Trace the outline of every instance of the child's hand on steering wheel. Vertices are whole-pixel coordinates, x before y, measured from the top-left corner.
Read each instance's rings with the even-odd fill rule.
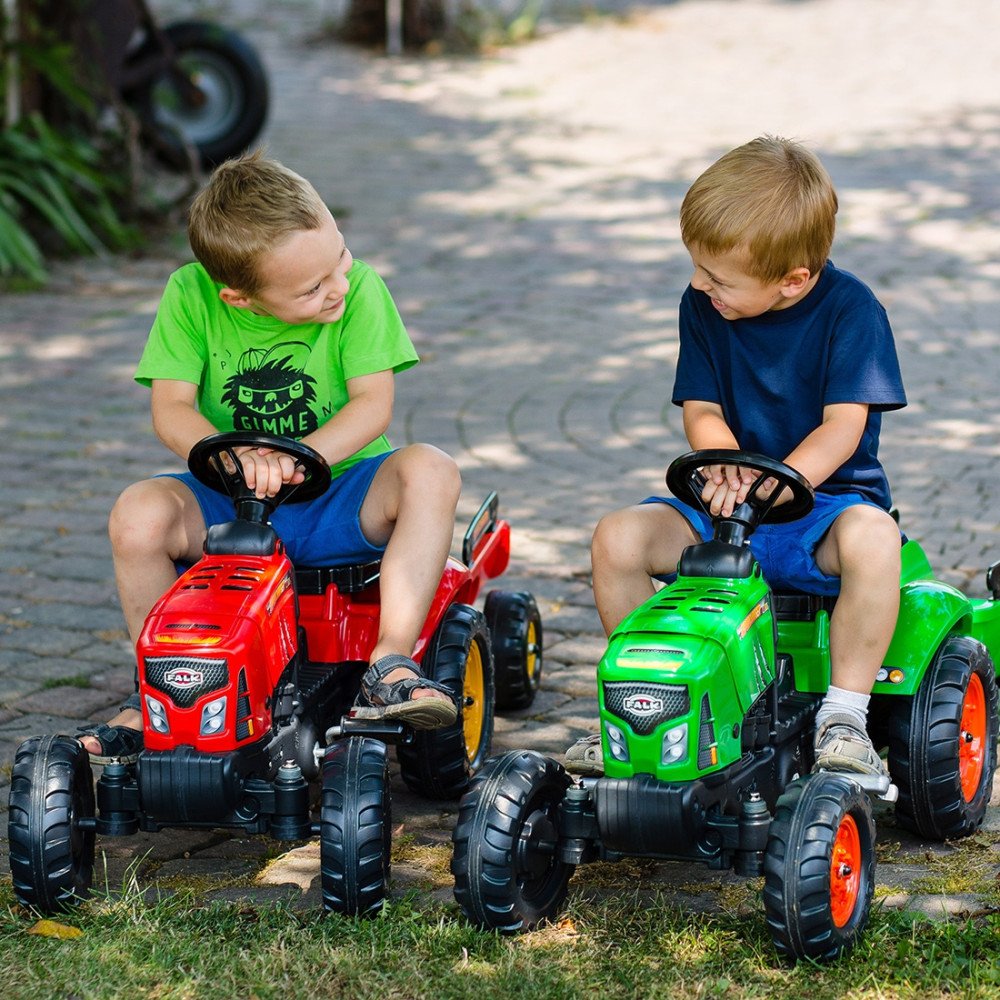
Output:
[[[765,500],[769,498],[778,484],[774,478],[768,477],[764,482],[756,494],[760,499]],[[792,492],[788,487],[784,487],[775,502],[774,506],[779,506],[789,501],[792,497]]]
[[[247,486],[260,498],[276,495],[283,485],[304,482],[304,473],[293,457],[280,451],[262,447],[247,447],[235,449],[241,462]]]
[[[746,466],[732,465],[713,465],[704,467],[701,471],[706,480],[701,496],[713,516],[729,517],[737,507],[746,500],[753,483],[760,478],[760,471]],[[774,478],[768,477],[754,495],[762,500],[768,499],[778,483]],[[792,498],[791,492],[786,486],[774,505],[778,506]]]
[[[729,464],[705,466],[700,470],[706,482],[700,496],[713,516],[730,516],[738,505],[743,503],[752,484],[759,475],[758,471],[743,466]]]

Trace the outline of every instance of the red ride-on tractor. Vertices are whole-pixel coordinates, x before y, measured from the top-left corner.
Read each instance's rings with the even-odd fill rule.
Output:
[[[496,494],[487,497],[464,536],[462,559],[449,558],[414,653],[425,674],[452,690],[460,709],[456,723],[445,729],[418,731],[398,722],[353,718],[352,707],[377,634],[379,618],[379,565],[293,567],[268,519],[277,504],[301,502],[322,494],[330,482],[330,469],[318,452],[290,439],[238,432],[207,437],[193,449],[188,464],[198,479],[233,496],[236,519],[209,529],[202,556],[153,606],[136,647],[145,747],[135,763],[108,763],[94,787],[89,755],[76,738],[62,735],[30,738],[19,747],[14,761],[9,798],[10,868],[18,900],[44,913],[71,906],[89,894],[97,835],[125,835],[171,827],[234,828],[290,841],[320,836],[323,908],[352,915],[377,913],[384,901],[390,866],[390,795],[387,743],[395,744],[401,777],[410,789],[429,798],[458,798],[489,753],[495,707],[524,707],[532,701],[542,673],[542,627],[535,600],[526,592],[490,591],[482,613],[473,607],[484,580],[501,575],[509,560],[509,524],[498,518]],[[273,498],[259,499],[247,487],[234,449],[245,446],[274,448],[294,456],[306,476],[301,484],[285,487]],[[320,782],[318,811],[309,785]]]

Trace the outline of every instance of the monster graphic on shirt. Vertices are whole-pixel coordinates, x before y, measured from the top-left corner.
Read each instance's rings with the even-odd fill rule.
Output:
[[[246,350],[239,358],[236,373],[226,381],[221,401],[233,409],[234,429],[300,438],[317,429],[318,420],[310,405],[316,398],[315,379],[304,371],[310,355],[309,345],[299,342],[290,342],[277,345],[266,351],[254,348]]]

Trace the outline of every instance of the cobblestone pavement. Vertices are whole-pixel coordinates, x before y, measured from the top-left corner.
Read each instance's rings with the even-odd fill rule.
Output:
[[[1000,55],[982,40],[1000,36],[1000,6],[988,0],[897,0],[891,5],[858,0],[687,0],[563,27],[532,43],[475,59],[383,59],[316,39],[325,12],[322,0],[230,0],[215,15],[246,32],[261,49],[272,79],[274,110],[265,136],[272,153],[313,180],[340,219],[355,254],[383,271],[424,359],[399,381],[394,439],[432,441],[455,455],[465,474],[461,522],[494,487],[514,528],[513,563],[503,585],[533,590],[543,611],[546,641],[545,687],[529,712],[499,720],[495,748],[531,746],[555,753],[595,723],[593,668],[604,644],[588,586],[588,541],[599,514],[656,490],[669,460],[685,448],[678,411],[668,400],[676,349],[676,303],[689,275],[676,221],[681,196],[695,175],[726,149],[765,131],[801,137],[820,151],[841,193],[840,230],[833,259],[866,278],[889,308],[911,405],[884,421],[884,452],[904,528],[924,543],[942,578],[980,596],[987,562],[1000,557],[997,503],[1000,231],[996,168],[1000,139]],[[0,331],[0,419],[8,455],[0,488],[0,754],[6,784],[14,748],[26,736],[102,719],[131,687],[132,664],[116,598],[105,530],[106,513],[125,484],[177,464],[150,434],[147,393],[130,380],[166,274],[188,251],[178,240],[143,260],[79,261],[60,267],[47,291],[3,298]],[[99,843],[114,887],[131,861],[144,888],[195,880],[211,895],[296,898],[317,905],[317,848],[310,844],[282,856],[264,839],[175,832]],[[887,903],[934,912],[971,912],[984,905],[981,892],[940,896],[929,887],[956,847],[918,843],[886,817],[880,819],[880,894]],[[442,866],[454,810],[418,801],[395,787],[395,819],[438,863],[397,862],[393,892],[419,886],[449,894]],[[651,878],[690,905],[709,905],[730,876],[695,873],[687,866],[659,865]],[[986,893],[1000,868],[1000,808],[994,805],[975,847],[997,861],[980,888]],[[195,4],[163,0],[160,11],[187,13]]]

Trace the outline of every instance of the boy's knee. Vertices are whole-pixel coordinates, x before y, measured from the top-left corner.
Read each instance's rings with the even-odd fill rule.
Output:
[[[599,566],[603,565],[629,563],[633,560],[636,554],[645,550],[648,542],[645,523],[632,508],[626,508],[604,515],[599,521],[592,536],[591,549],[592,561]]]
[[[452,457],[437,447],[427,444],[416,444],[405,447],[399,454],[402,460],[400,464],[402,478],[405,485],[411,485],[422,490],[431,490],[438,498],[452,498],[457,502],[461,489],[461,475],[458,465]]]
[[[158,543],[165,542],[168,534],[184,518],[182,505],[172,491],[159,480],[146,480],[131,485],[120,494],[111,511],[109,519],[109,534],[113,548],[116,552],[128,548],[141,548],[158,547]]]
[[[893,518],[885,511],[870,505],[857,505],[847,509],[836,521],[836,540],[841,563],[848,565],[877,564],[882,568],[899,565],[900,561],[901,538],[898,526]]]

